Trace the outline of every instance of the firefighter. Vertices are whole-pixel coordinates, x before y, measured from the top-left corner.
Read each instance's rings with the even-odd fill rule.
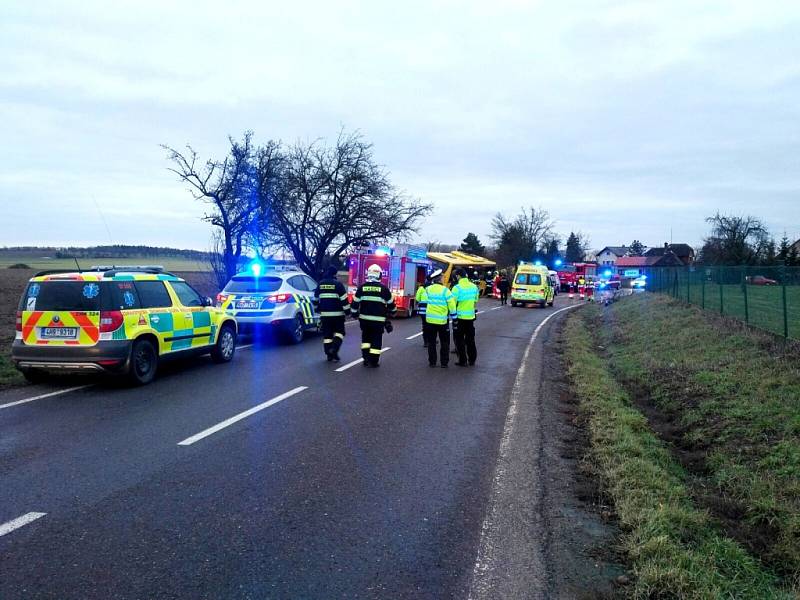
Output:
[[[474,366],[477,356],[477,351],[475,343],[475,330],[476,308],[479,296],[479,288],[467,278],[465,273],[461,271],[456,274],[458,281],[452,290],[456,305],[457,318],[453,323],[453,336],[458,356],[457,367]]]
[[[425,290],[427,285],[430,285],[430,280],[426,278],[426,282],[419,284],[415,298],[418,313],[421,319],[421,323],[423,335],[423,341],[424,347],[427,347],[427,338],[425,335],[426,321],[425,316],[427,301],[426,291]]]
[[[452,292],[442,284],[442,269],[437,269],[432,273],[430,278],[432,282],[426,289],[427,302],[426,311],[426,327],[424,336],[427,337],[427,345],[429,365],[435,368],[437,361],[437,337],[440,345],[439,357],[442,368],[448,368],[450,335],[448,319],[455,320],[457,315],[455,299]]]
[[[321,328],[323,336],[323,347],[328,361],[339,362],[340,358],[338,353],[345,335],[345,317],[350,314],[350,306],[347,300],[347,293],[345,287],[336,277],[337,269],[330,265],[314,292],[313,303],[321,319]]]
[[[352,303],[352,316],[359,319],[362,336],[361,347],[364,367],[375,368],[379,367],[379,357],[381,353],[383,332],[391,333],[393,327],[387,317],[392,316],[396,313],[396,307],[391,292],[380,280],[382,271],[379,265],[373,264],[368,267],[366,281],[358,287]]]

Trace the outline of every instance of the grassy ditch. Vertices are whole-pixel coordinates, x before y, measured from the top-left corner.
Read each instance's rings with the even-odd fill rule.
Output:
[[[665,443],[660,440],[650,427],[647,417],[632,404],[630,397],[613,375],[608,360],[602,355],[594,334],[602,310],[598,307],[589,307],[570,317],[565,330],[566,354],[570,378],[580,402],[580,409],[586,420],[591,444],[589,463],[600,478],[604,492],[614,505],[620,524],[625,532],[621,543],[631,560],[634,577],[631,590],[634,598],[792,598],[781,589],[779,579],[738,543],[724,534],[713,517],[695,502],[687,482],[687,474]]]

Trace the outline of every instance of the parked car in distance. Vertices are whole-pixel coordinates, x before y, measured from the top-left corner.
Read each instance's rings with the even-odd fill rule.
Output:
[[[768,278],[759,274],[754,276],[750,276],[746,278],[747,283],[754,285],[766,286],[777,285],[778,283],[776,280]]]

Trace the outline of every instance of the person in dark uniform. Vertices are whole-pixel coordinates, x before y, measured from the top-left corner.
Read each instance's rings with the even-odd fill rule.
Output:
[[[367,269],[367,281],[359,286],[353,299],[351,310],[353,316],[359,319],[362,336],[361,347],[364,367],[378,368],[382,345],[382,338],[384,330],[389,334],[392,330],[392,326],[387,317],[392,316],[396,313],[396,307],[390,290],[380,281],[381,275],[380,265],[374,264]]]
[[[497,285],[500,296],[501,305],[506,305],[508,300],[508,293],[510,289],[510,283],[505,273],[503,273]]]
[[[344,286],[336,277],[337,269],[331,265],[327,270],[325,276],[319,283],[314,292],[313,303],[320,317],[324,351],[328,361],[339,362],[340,358],[338,353],[345,335],[345,319],[350,313],[350,306],[347,300],[347,292]]]

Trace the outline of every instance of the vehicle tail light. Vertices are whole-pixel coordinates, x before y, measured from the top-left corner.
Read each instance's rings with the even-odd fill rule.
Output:
[[[285,303],[291,298],[291,294],[281,293],[269,296],[268,295],[267,301],[274,303]]]
[[[17,332],[22,332],[22,313],[21,311],[17,311],[16,313],[15,328]]]
[[[121,311],[104,311],[100,313],[100,327],[99,329],[100,333],[110,333],[120,328],[124,322],[124,318]]]

